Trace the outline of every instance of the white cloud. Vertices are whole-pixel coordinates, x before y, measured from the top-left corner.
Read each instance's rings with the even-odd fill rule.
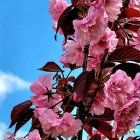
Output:
[[[3,137],[3,136],[7,128],[6,124],[2,122],[0,122],[0,138],[4,138]],[[0,140],[1,140],[2,139],[0,139]]]
[[[6,132],[9,132],[8,127],[5,123],[1,122],[0,123],[0,140],[3,140],[4,136]],[[17,133],[16,138],[23,137],[27,135],[28,133],[28,132],[21,130],[20,129]]]
[[[6,99],[7,94],[10,93],[11,93],[16,90],[24,90],[29,89],[30,83],[30,82],[24,80],[15,75],[14,75],[11,73],[6,73],[2,71],[0,71],[0,98],[4,99],[5,97]]]

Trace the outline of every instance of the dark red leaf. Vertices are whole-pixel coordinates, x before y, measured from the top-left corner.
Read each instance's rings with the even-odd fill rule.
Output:
[[[71,0],[72,6],[74,6],[81,0]]]
[[[125,7],[124,12],[125,17],[129,18],[136,17],[140,17],[140,11],[133,8],[126,8]]]
[[[134,137],[128,137],[127,140],[134,140]]]
[[[96,134],[92,136],[89,140],[101,140],[101,135],[100,134]]]
[[[64,105],[60,106],[63,107],[61,108],[67,112],[72,112],[72,111],[74,108],[74,106],[70,105]]]
[[[34,112],[34,109],[29,108],[31,109],[26,110],[20,117],[18,120],[16,125],[14,134],[24,125],[31,119],[34,114],[33,110]]]
[[[86,93],[90,92],[94,90],[93,88],[95,88],[95,70],[93,69],[88,73],[86,83],[86,92],[85,90]]]
[[[140,140],[140,136],[136,136],[135,138],[134,136],[134,140]]]
[[[84,100],[85,102],[86,91],[87,83],[87,79],[89,72],[87,71],[83,72],[76,78],[76,79],[74,83],[74,85],[73,89],[83,102]]]
[[[112,73],[114,73],[119,69],[120,69],[126,72],[128,76],[129,76],[133,79],[134,79],[136,74],[139,72],[140,72],[140,65],[133,63],[124,63],[120,64],[114,67],[112,71]]]
[[[112,132],[112,126],[109,124],[107,122],[95,119],[90,119],[89,121],[88,119],[88,124],[92,125],[94,128],[98,130],[98,131],[109,139],[112,140],[119,140],[116,135],[115,137]]]
[[[131,136],[126,139],[128,140],[140,140],[140,136],[133,137]]]
[[[95,81],[94,77],[95,79],[95,71],[94,69],[89,72],[87,71],[81,73],[76,79],[74,82],[74,86],[73,88],[76,93],[80,98],[83,102],[85,102],[88,91],[89,92],[94,90],[95,86],[94,79]]]
[[[88,124],[85,123],[83,126],[84,130],[87,132],[90,137],[92,137],[92,125]]]
[[[70,99],[72,98],[65,98],[63,101],[63,103],[61,107],[63,107],[61,108],[67,112],[72,112],[72,111],[76,105],[76,103],[72,100]]]
[[[49,72],[59,72],[64,70],[60,70],[62,69],[54,62],[49,62],[46,64],[41,68],[38,69],[44,71]]]
[[[138,32],[138,30],[140,27],[140,21],[131,21],[129,22],[124,24],[124,28],[130,30],[134,32]]]
[[[79,6],[85,5],[85,0],[71,0],[72,4],[72,6],[74,6],[75,7],[81,5]]]
[[[120,48],[119,48],[112,52],[108,58],[107,62],[118,62],[131,61],[135,61],[140,62],[140,51],[139,51],[136,49],[132,47],[122,47]]]
[[[11,116],[11,123],[9,127],[10,128],[16,123],[21,116],[21,114],[22,114],[27,110],[29,109],[32,104],[31,100],[30,100],[23,102],[17,105],[12,109]]]
[[[39,129],[41,125],[40,121],[39,120],[39,119],[34,116],[32,118],[32,125],[30,129],[30,131],[33,131],[35,129]]]
[[[97,118],[104,121],[112,121],[114,118],[114,111],[108,108],[105,108],[105,110],[104,114],[96,116],[95,114],[96,119]]]
[[[57,139],[53,138],[52,137],[45,134],[41,137],[41,140],[55,140]]]
[[[73,24],[73,20],[77,19],[79,17],[78,14],[78,9],[73,7],[72,5],[68,7],[63,11],[63,12],[60,17],[59,16],[58,23],[56,33],[57,34],[58,31],[61,26],[61,28],[65,38],[65,44],[66,42],[67,36],[73,34],[74,32]],[[56,39],[56,35],[55,36],[55,41]]]

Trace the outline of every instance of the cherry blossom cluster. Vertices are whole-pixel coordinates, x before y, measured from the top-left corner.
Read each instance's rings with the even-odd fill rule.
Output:
[[[50,4],[49,11],[53,20],[53,29],[60,32],[59,33],[64,34],[65,39],[62,48],[64,53],[61,56],[60,61],[65,67],[70,68],[70,72],[66,77],[64,72],[56,63],[52,62],[47,63],[41,70],[49,72],[57,72],[54,74],[44,74],[31,84],[30,88],[33,95],[31,99],[31,105],[33,105],[32,126],[27,136],[22,138],[17,138],[17,140],[39,140],[43,139],[53,140],[57,139],[61,140],[70,138],[73,140],[81,140],[83,128],[88,134],[87,140],[92,140],[96,139],[103,140],[107,138],[117,140],[129,132],[137,123],[140,119],[140,65],[136,62],[140,62],[140,24],[140,1],[136,0],[72,0],[72,5],[68,4],[66,0],[49,0]],[[64,26],[65,19],[75,7],[76,14],[76,18],[72,20],[72,23],[68,23]],[[71,76],[71,72],[78,68],[83,68],[83,72],[78,76]],[[15,140],[15,134],[7,133],[6,132],[4,140]],[[25,108],[24,112],[26,112],[28,108],[29,110],[30,102],[19,105],[21,109]],[[11,118],[13,124],[18,120]],[[136,16],[132,17],[131,10]],[[73,33],[68,31],[72,27]],[[18,110],[13,109],[13,114]],[[128,48],[128,52],[126,54],[127,49],[124,48]],[[85,50],[86,46],[89,49]],[[135,61],[132,63],[128,61]],[[139,14],[137,17],[136,13]]]

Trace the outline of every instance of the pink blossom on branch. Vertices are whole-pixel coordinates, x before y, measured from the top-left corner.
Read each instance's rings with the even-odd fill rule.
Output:
[[[34,130],[33,131],[29,133],[27,140],[41,140],[41,138],[38,130],[36,129]]]
[[[82,123],[80,119],[74,119],[74,118],[71,113],[67,113],[67,111],[62,118],[62,122],[60,127],[64,128],[63,129],[62,133],[60,134],[66,138],[73,136],[78,133],[78,130],[79,132],[82,128],[81,125],[82,127]]]
[[[120,136],[122,136],[128,133],[130,130],[131,129],[135,127],[137,120],[138,122],[140,111],[140,103],[139,98],[131,98],[131,99],[125,102],[123,106],[120,106],[116,111],[115,109],[114,118],[113,132],[114,132]]]
[[[50,74],[48,75],[41,75],[36,81],[32,83],[30,87],[31,91],[36,95],[34,96],[33,97],[32,95],[31,100],[36,107],[43,108],[49,108],[53,106],[61,100],[61,98],[59,94],[51,94],[52,90],[53,83],[52,79],[52,75]],[[61,105],[61,103],[59,104],[56,106],[55,106],[54,110],[57,111],[58,111],[58,110]]]
[[[108,27],[107,27],[103,36],[101,36],[99,42],[95,43],[97,44],[92,44],[92,41],[90,44],[89,51],[89,55],[90,57],[88,63],[88,67],[87,65],[88,70],[90,70],[94,68],[95,69],[97,69],[98,66],[101,61],[104,54],[104,50],[107,49],[108,49],[109,52],[113,52],[116,48],[118,41],[117,37],[116,39],[116,33],[114,31],[110,31],[112,30]]]
[[[42,108],[44,107],[40,108],[36,107],[34,111],[34,115],[37,119],[41,114],[42,116],[42,114],[46,109],[46,107]]]
[[[65,53],[61,56],[60,62],[62,63],[67,67],[69,67],[69,64],[76,64],[76,66],[82,66],[84,57],[83,48],[82,44],[71,40],[68,40],[66,44],[63,46],[63,50],[67,52]]]
[[[104,102],[104,98],[102,94],[101,96],[101,93],[98,92],[93,101],[93,103],[90,110],[90,112],[93,116],[94,114],[97,115],[102,115],[104,112],[105,108],[103,102]]]
[[[69,5],[67,4],[66,0],[48,0],[50,1],[49,4],[49,10],[51,17],[52,18],[54,22],[53,25],[53,29],[56,30],[57,28],[57,26],[58,20],[60,16],[63,12]],[[60,29],[59,30],[59,31],[62,35],[62,30]]]
[[[94,7],[98,8],[102,6],[105,10],[107,14],[108,18],[108,21],[114,22],[114,20],[115,20],[119,17],[117,16],[121,13],[120,9],[121,11],[123,1],[121,0],[97,0],[93,1],[89,0],[86,0],[86,4],[90,6],[94,6]]]
[[[9,132],[5,133],[3,140],[14,140],[14,136],[16,135],[12,134],[14,133]]]
[[[140,1],[138,0],[130,0],[129,3],[129,5],[127,5],[131,8],[134,8],[140,10]]]
[[[50,135],[52,132],[52,137],[57,137],[59,134],[60,129],[59,127],[62,121],[61,118],[60,120],[58,115],[54,113],[52,109],[46,109],[39,118],[40,123],[41,121],[43,131],[44,133]]]
[[[108,20],[112,22],[115,22],[113,21],[117,19],[119,14],[121,13],[120,9],[122,8],[122,2],[124,1],[120,0],[106,0],[104,1],[105,3],[105,8],[108,16]]]
[[[49,108],[53,106],[61,100],[61,98],[59,94],[52,94],[51,97],[46,96],[48,95],[43,95],[35,96],[31,97],[31,99],[34,105],[40,108],[44,107]],[[58,111],[58,110],[62,103],[58,104],[57,106],[55,106],[54,110]]]
[[[140,98],[140,71],[139,74],[138,72],[133,80],[133,82],[135,86],[134,94],[135,96]]]
[[[104,93],[105,99],[104,104],[105,106],[110,108],[114,110],[123,105],[128,99],[129,98],[133,97],[134,95],[134,89],[135,87],[132,81],[131,77],[127,76],[126,72],[125,72],[121,70],[117,70],[114,74],[111,75],[109,80],[105,83],[104,89]]]
[[[49,11],[53,20],[56,21],[58,21],[59,18],[62,13],[68,6],[67,2],[65,1],[67,0],[49,0],[50,4],[49,2]]]
[[[107,25],[107,16],[105,11],[103,7],[100,7],[96,8],[93,6],[91,6],[88,11],[88,13],[86,17],[85,17],[81,20],[74,20],[73,23],[75,31],[75,34],[76,40],[83,42],[84,46],[85,44],[89,44],[91,42],[95,43],[94,44],[100,40],[100,38],[104,33],[106,29]]]
[[[63,117],[58,117],[60,116],[56,114],[50,109],[46,109],[43,113],[39,118],[39,119],[42,124],[42,126],[44,133],[49,135],[52,134],[52,137],[56,137],[55,138],[60,135],[65,137],[67,138],[73,136],[82,128],[82,124],[81,120],[77,119],[74,119],[72,115],[72,114],[65,112],[67,113],[64,113]]]
[[[38,78],[40,79],[38,79],[34,82],[31,84],[30,88],[32,92],[36,95],[40,95],[45,94],[50,91],[52,90],[53,81],[52,80],[52,75],[50,74],[46,75],[42,75]]]
[[[108,51],[110,52],[114,51],[117,45],[118,41],[118,40],[114,31],[110,31],[112,30],[108,27],[107,27],[103,35],[104,36],[101,36],[99,41],[95,43],[96,42],[90,42],[89,51],[89,55],[87,68],[89,71],[94,68],[98,69],[97,68],[103,56],[105,48],[106,49],[110,50]],[[68,40],[66,44],[63,47],[63,49],[66,53],[61,56],[60,62],[61,62],[67,67],[69,67],[70,64],[76,64],[76,66],[81,66],[83,65],[84,55],[84,44],[78,40],[72,41],[74,40]]]

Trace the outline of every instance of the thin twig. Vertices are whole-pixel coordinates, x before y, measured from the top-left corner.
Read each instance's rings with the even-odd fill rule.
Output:
[[[83,68],[83,72],[86,71],[87,71],[87,64],[89,51],[89,45],[85,45],[84,48],[84,55]]]

